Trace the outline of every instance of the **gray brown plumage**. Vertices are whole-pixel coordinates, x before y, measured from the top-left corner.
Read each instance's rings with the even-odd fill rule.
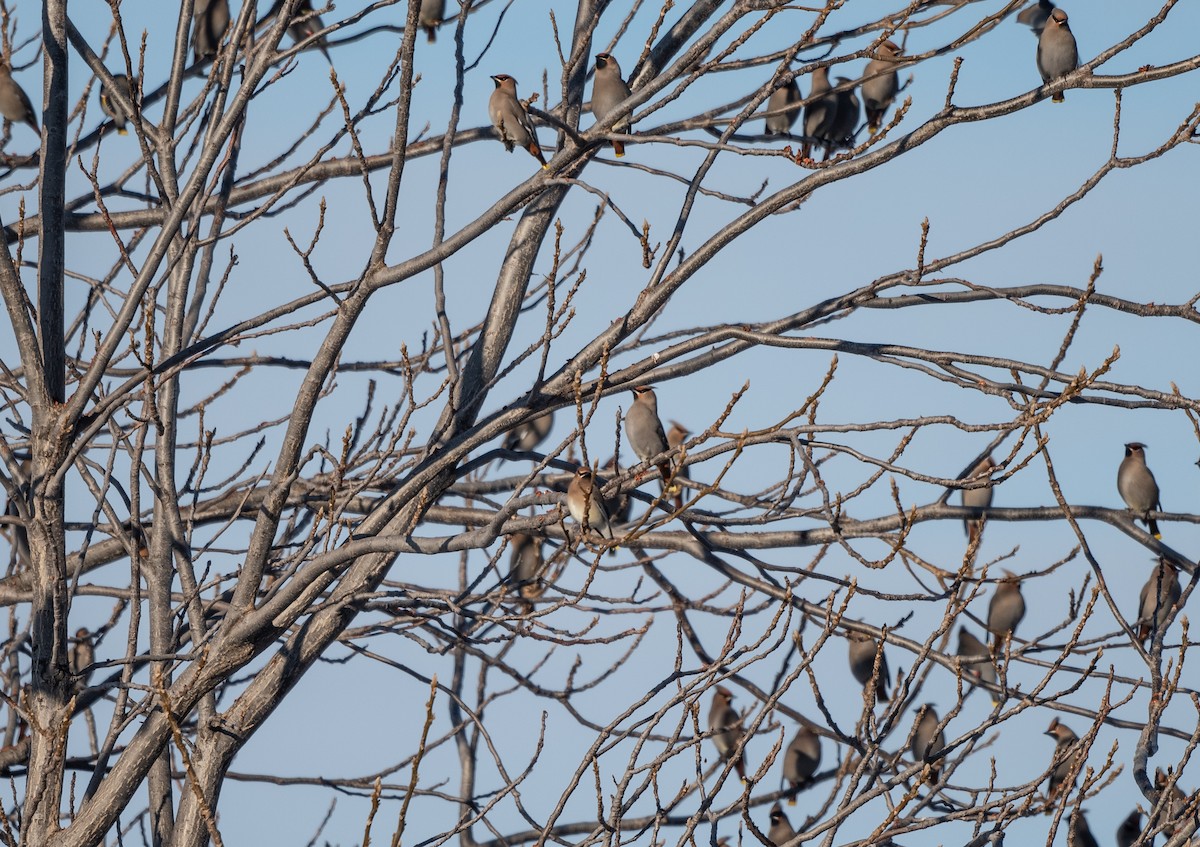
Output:
[[[193,7],[193,50],[197,61],[212,57],[217,53],[222,39],[230,23],[230,14],[228,0],[196,0]]]
[[[828,75],[829,71],[828,67],[819,67],[813,71],[808,103],[803,110],[805,139],[802,144],[800,156],[801,161],[810,159],[814,143],[826,147],[830,138],[832,127],[837,116],[838,100],[836,96],[827,95],[831,88]]]
[[[987,682],[994,684],[998,681],[997,671],[990,657],[990,652],[986,645],[964,627],[959,629],[957,653],[960,657],[975,657],[973,661],[963,661],[963,667],[965,671]]]
[[[75,679],[76,685],[80,688],[85,687],[90,670],[95,661],[95,654],[91,634],[87,628],[79,628],[76,632],[69,658],[70,670]]]
[[[517,533],[510,537],[510,563],[509,576],[510,584],[517,589],[523,598],[532,599],[540,596],[545,591],[540,578],[544,566],[543,543],[541,538],[525,533]]]
[[[619,104],[631,96],[631,92],[623,77],[617,60],[610,53],[602,52],[595,55],[595,71],[591,104],[591,111],[598,122],[611,113]],[[631,131],[631,124],[628,114],[613,125],[612,132],[627,134]],[[624,155],[624,143],[615,139],[610,142],[615,155],[619,158]]]
[[[866,114],[868,130],[871,136],[877,133],[887,110],[893,103],[899,90],[899,78],[894,66],[902,52],[901,48],[890,40],[882,43],[877,49],[877,58],[872,59],[865,68],[861,90]]]
[[[1018,14],[1016,19],[1018,23],[1028,26],[1032,29],[1035,36],[1040,36],[1051,14],[1055,8],[1054,4],[1048,0],[1038,0],[1037,3],[1024,9]]]
[[[1076,69],[1079,63],[1078,51],[1075,39],[1070,29],[1066,12],[1060,8],[1055,8],[1049,16],[1039,37],[1036,59],[1038,69],[1044,84],[1048,84],[1068,74]],[[1054,103],[1062,102],[1065,98],[1061,91],[1052,96]]]
[[[21,511],[15,498],[9,497],[6,502],[4,514],[9,520],[0,525],[0,534],[10,543],[9,574],[15,574],[32,566],[27,530],[21,515]],[[32,470],[31,458],[27,456],[18,456],[19,467],[12,480],[13,487],[17,490],[16,497],[27,503],[27,494],[31,480]]]
[[[715,746],[722,759],[727,761],[732,758],[735,769],[742,781],[746,781],[746,771],[743,753],[737,753],[737,746],[742,740],[745,734],[741,716],[732,707],[733,693],[721,686],[716,686],[709,714],[708,728]]]
[[[777,87],[771,94],[767,104],[767,110],[777,114],[770,114],[765,120],[765,134],[769,136],[789,134],[800,115],[801,110],[798,105],[803,99],[800,89],[794,77],[787,84]]]
[[[984,510],[991,506],[994,489],[990,486],[976,488],[962,489],[962,505],[966,508],[972,508]],[[964,529],[968,537],[969,545],[975,546],[983,530],[985,515],[979,517],[964,519]],[[991,457],[987,456],[973,467],[967,474],[967,478],[983,482],[996,466]]]
[[[1089,828],[1083,810],[1080,809],[1071,813],[1068,824],[1067,847],[1099,847],[1098,843]]]
[[[875,679],[875,698],[882,703],[888,702],[888,690],[889,673],[886,654],[879,651],[876,641],[868,635],[851,630],[847,635],[849,661],[852,674],[863,687],[870,683],[874,670],[876,657],[879,652],[879,671]]]
[[[994,636],[993,650],[997,656],[1003,653],[1005,641],[1012,636],[1017,626],[1025,615],[1026,607],[1018,578],[1010,574],[1007,578],[1000,580],[997,584],[989,605],[986,627]]]
[[[445,16],[445,0],[422,0],[418,16],[418,24],[426,32],[428,44],[436,42],[436,33]]]
[[[546,411],[514,427],[505,434],[502,444],[503,449],[527,452],[533,450],[543,442],[549,434],[553,426],[553,411]]]
[[[632,509],[632,499],[627,493],[619,491],[604,500],[611,521],[615,524],[622,525],[630,521]],[[617,457],[613,456],[605,463],[603,471],[600,476],[603,487],[620,475],[621,470]]]
[[[801,726],[784,752],[782,768],[783,778],[789,783],[791,796],[788,804],[795,804],[795,793],[806,785],[819,768],[821,760],[821,748],[820,737],[808,727]]]
[[[1079,742],[1078,736],[1069,728],[1054,718],[1044,734],[1055,739],[1056,745],[1052,761],[1054,765],[1050,775],[1047,791],[1047,812],[1049,812],[1060,796],[1074,784],[1078,774],[1079,766],[1077,749]]]
[[[0,64],[0,115],[10,122],[24,124],[30,127],[36,134],[40,135],[40,130],[33,105],[25,91],[13,78],[11,74],[11,69],[5,61]]]
[[[1140,837],[1143,831],[1141,812],[1136,809],[1121,822],[1116,833],[1116,840],[1118,847],[1131,847]],[[1147,842],[1147,847],[1153,844],[1153,838]]]
[[[297,5],[287,31],[292,40],[297,43],[303,42],[321,32],[325,27],[319,15],[313,14],[313,6],[311,0],[302,0]],[[319,49],[325,58],[332,63],[331,58],[326,46],[326,40],[324,36],[319,36],[312,45]],[[329,5],[326,1],[322,5]]]
[[[770,827],[766,837],[776,847],[782,847],[796,837],[796,832],[787,817],[780,805],[776,802],[770,811]]]
[[[568,511],[576,522],[607,539],[615,539],[609,516],[606,508],[595,483],[593,471],[587,467],[579,467],[568,489],[566,500]]]
[[[1153,510],[1161,510],[1159,490],[1154,476],[1147,466],[1145,454],[1146,445],[1139,442],[1130,442],[1125,445],[1125,455],[1119,467],[1117,482],[1119,492],[1128,507],[1135,515],[1146,523],[1149,532],[1156,539],[1161,537],[1157,523],[1148,513]]]
[[[1156,631],[1161,630],[1166,624],[1167,620],[1181,596],[1181,589],[1176,568],[1170,560],[1163,558],[1159,562],[1142,588],[1139,596],[1138,629],[1138,638],[1144,643],[1148,641]]]
[[[630,446],[641,461],[648,461],[668,451],[668,444],[658,412],[656,395],[653,389],[648,386],[639,386],[633,389],[635,400],[625,417],[625,431]],[[672,467],[670,459],[661,459],[655,464],[665,484],[670,480]]]
[[[126,126],[128,120],[133,116],[128,114],[120,102],[112,97],[107,86],[102,85],[99,97],[99,103],[104,114],[111,118],[118,134],[123,135],[129,134]],[[135,86],[131,84],[129,77],[124,74],[114,74],[113,79],[113,90],[132,103]]]
[[[692,434],[683,425],[676,421],[671,421],[671,426],[666,435],[668,447],[673,451],[677,451]],[[676,457],[675,481],[675,507],[677,511],[682,510],[684,503],[683,487],[679,484],[679,480],[690,480],[687,470],[681,463],[680,459]]]
[[[1187,795],[1179,786],[1176,780],[1173,785],[1174,770],[1169,767],[1165,772],[1160,768],[1155,768],[1154,787],[1159,793],[1166,792],[1166,798],[1159,797],[1158,805],[1161,810],[1161,816],[1156,815],[1153,821],[1162,823],[1162,831],[1168,839],[1172,838],[1178,829],[1195,829],[1195,820],[1179,820],[1181,814],[1189,804]],[[1186,817],[1194,817],[1194,806],[1193,814]]]
[[[940,775],[940,768],[933,763],[933,755],[941,751],[945,746],[944,732],[938,731],[939,719],[932,704],[925,704],[919,710],[910,746],[910,751],[915,761],[929,765],[929,781],[936,784]]]
[[[854,134],[858,126],[860,102],[852,85],[836,93],[836,108],[834,121],[829,131],[829,139],[824,156],[826,160],[840,148],[852,149],[855,144]],[[840,87],[850,82],[848,78],[840,77],[835,81]]]
[[[511,153],[515,145],[525,149],[538,160],[544,170],[547,164],[537,140],[536,133],[525,108],[517,96],[516,79],[506,74],[498,74],[491,77],[496,87],[489,98],[489,115],[497,136]]]

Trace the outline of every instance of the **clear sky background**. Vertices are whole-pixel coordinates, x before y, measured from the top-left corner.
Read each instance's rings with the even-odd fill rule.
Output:
[[[956,127],[892,163],[827,188],[740,238],[675,296],[651,333],[784,316],[915,263],[922,219],[931,224],[927,257],[940,257],[1000,235],[1044,213],[1102,165],[1112,145],[1114,92],[1072,89],[1061,106],[1046,101],[1003,119]],[[1098,291],[1145,302],[1179,303],[1196,295],[1195,145],[1107,178],[1090,196],[1030,236],[954,269],[974,285],[1086,284],[1097,256],[1104,256]],[[235,772],[314,777],[364,776],[391,767],[414,750],[427,691],[411,677],[379,664],[359,661],[317,666],[234,763]],[[1197,437],[1184,413],[1081,405],[1062,408],[1044,428],[1066,496],[1074,504],[1120,507],[1115,481],[1124,441],[1144,440],[1166,511],[1193,511],[1199,482]],[[813,330],[816,336],[902,344],[1051,363],[1071,320],[998,304],[864,312]],[[815,350],[756,350],[693,377],[657,386],[661,415],[701,432],[747,380],[751,387],[724,429],[761,429],[799,406],[824,377],[831,356]],[[486,125],[492,73],[515,75],[523,96],[560,77],[549,10],[568,40],[575,5],[554,0],[486,4],[464,32],[468,65],[480,55],[506,7],[495,41],[466,80],[462,128]],[[1197,396],[1196,327],[1178,320],[1136,318],[1091,308],[1060,370],[1094,369],[1119,345],[1113,381]],[[952,412],[967,423],[1000,424],[1016,417],[1006,402],[844,354],[818,419],[828,425]],[[966,107],[1009,98],[1038,86],[1034,36],[1010,18],[977,42],[910,68],[912,106],[900,130],[916,127],[942,107],[954,57],[964,58],[954,103]],[[230,238],[237,260],[214,329],[312,289],[282,230],[306,243],[318,219],[315,199]],[[547,751],[520,793],[535,818],[549,813],[592,736],[547,704],[520,692],[491,706],[486,717],[508,768],[521,769],[547,707]],[[627,309],[648,279],[637,242],[611,213],[599,225],[573,323],[551,352],[552,369]],[[323,789],[234,782],[222,797],[220,825],[226,844],[304,844],[325,816],[330,794]],[[252,108],[239,172],[253,171],[285,150],[329,100],[329,65],[311,51]],[[402,343],[416,351],[434,323],[432,272],[382,291],[346,348],[345,361],[397,359]],[[641,688],[670,674],[676,649],[673,618],[636,611],[599,618],[597,635],[654,623],[624,670],[579,698],[585,715],[606,724]],[[489,140],[457,147],[450,160],[448,231],[463,226],[538,168],[532,158]],[[313,266],[326,284],[356,278],[374,239],[358,176],[329,182],[318,194],[330,204]],[[818,574],[860,581],[849,615],[881,625],[915,611],[901,634],[920,640],[942,613],[939,602],[913,602],[901,610],[866,596],[870,591],[921,592],[922,583],[899,563],[871,571],[835,549],[817,567]],[[1125,92],[1119,154],[1139,156],[1162,144],[1191,111],[1198,90],[1196,73]],[[685,185],[619,165],[606,153],[583,174],[636,222],[650,221],[652,243],[668,240]],[[957,773],[955,782],[983,784],[993,755],[1000,785],[1024,783],[1050,762],[1049,711],[1034,709],[1005,724],[1002,737]],[[445,264],[451,325],[460,330],[482,319],[512,226],[506,221]],[[1066,523],[990,525],[979,556],[1020,574],[1040,570],[1066,556],[1076,542]],[[287,414],[303,372],[274,369],[253,375],[209,410],[206,423],[222,433]],[[419,39],[411,134],[444,132],[454,83],[453,30],[444,27],[435,46]],[[432,243],[437,156],[407,163],[393,263],[424,250]],[[1155,3],[1073,0],[1070,22],[1085,61],[1142,26]],[[1149,551],[1108,525],[1088,523],[1089,542],[1127,617],[1152,564]],[[1156,33],[1099,70],[1109,75],[1184,58],[1196,52],[1200,4],[1182,1]],[[786,160],[722,154],[706,185],[739,196],[779,190],[809,174]],[[644,129],[687,117],[750,92],[773,73],[767,66],[708,76],[639,125]],[[954,478],[989,439],[947,427],[923,430],[899,462],[923,474]],[[352,108],[365,102],[400,43],[396,33],[379,33],[331,51]],[[165,81],[174,36],[175,4],[125,0],[121,10],[131,42],[147,30],[146,91]],[[1059,624],[1090,568],[1078,557],[1025,593],[1030,609],[1019,635],[1030,638]],[[1102,846],[1138,801],[1127,763],[1137,734],[1104,729],[1093,754],[1100,759],[1116,739],[1126,771],[1087,809]],[[824,695],[847,730],[862,706],[845,671],[845,642],[833,638],[813,664]],[[310,442],[337,438],[362,408],[366,377],[345,376],[317,414]],[[907,542],[924,559],[954,571],[966,546],[957,521],[919,524]],[[658,12],[643,7],[619,44],[609,44],[628,4],[617,3],[596,31],[595,48],[609,47],[628,72]],[[778,478],[787,453],[775,446],[748,452],[725,479],[725,488],[753,491]],[[426,654],[416,636],[371,638],[365,645],[419,673],[449,677],[449,661]],[[1037,460],[996,490],[996,506],[1051,506],[1044,464]],[[807,28],[810,11],[785,11],[738,50],[737,59],[783,49]],[[1004,3],[982,0],[908,36],[908,53],[930,49]],[[400,557],[391,575],[397,582],[456,585],[457,557]],[[630,147],[625,161],[691,175],[704,152],[648,142]],[[702,197],[682,241],[688,254],[746,207]],[[337,845],[358,844],[367,812],[365,799],[341,796],[321,838]],[[454,804],[423,796],[410,809],[407,844],[441,833],[456,817]],[[68,269],[99,276],[117,257],[107,234],[69,240]],[[459,774],[452,745],[441,745],[422,765],[420,785],[454,792]],[[262,338],[238,351],[308,356],[327,325],[305,333]],[[621,596],[642,577],[625,552],[597,577],[595,594]],[[625,394],[604,399],[588,439],[593,455],[608,456],[614,415],[633,399]],[[107,5],[93,0],[71,7],[75,24],[97,48],[111,23]],[[562,205],[567,244],[580,238],[596,207],[596,196],[578,190]],[[697,562],[675,554],[661,567],[699,594],[722,583]],[[120,174],[138,153],[134,138],[110,136],[101,146],[101,174]],[[826,31],[861,25],[899,4],[849,0]],[[904,431],[828,438],[885,459]],[[832,488],[848,491],[873,469],[840,457],[823,468]],[[390,109],[360,128],[367,152],[384,152],[395,125]],[[500,384],[489,410],[521,398],[534,370],[526,365]],[[784,719],[749,744],[751,767],[795,727]],[[1169,523],[1164,540],[1194,559],[1200,535],[1190,524]],[[1148,674],[1131,649],[1106,652],[1100,664],[1136,678]],[[954,703],[954,679],[935,669],[924,691],[943,711]],[[932,503],[942,490],[895,476],[904,506]],[[185,377],[186,395],[199,398],[231,374],[203,369]],[[885,485],[852,507],[855,519],[894,511]],[[72,613],[72,627],[101,623],[110,606],[83,598]],[[588,775],[562,820],[587,820],[595,809]],[[34,190],[0,196],[5,224],[38,202]],[[19,3],[18,43],[38,33],[37,4]],[[741,642],[751,645],[773,622],[770,605],[748,620]],[[605,756],[604,793],[627,764],[629,744]],[[388,840],[399,804],[389,800],[376,819],[373,843]],[[547,650],[542,643],[517,646],[508,661],[528,670]],[[867,834],[878,813],[857,816],[835,837],[836,844]],[[526,315],[511,350],[521,349],[542,330],[544,314]],[[815,719],[811,692],[801,679],[783,700]],[[596,613],[593,605],[556,612],[555,626],[581,626]],[[1046,818],[1015,823],[1009,837],[1040,842]],[[969,831],[945,827],[904,844],[953,843]],[[767,686],[779,671],[782,652],[745,672]],[[575,657],[575,649],[555,654],[544,674],[561,682]],[[804,567],[811,553],[780,551],[762,558],[779,567]],[[594,647],[584,653],[588,679],[619,652]],[[502,832],[526,827],[507,801],[492,817]],[[976,692],[959,720],[972,727],[991,706]],[[38,102],[40,60],[15,76]],[[719,649],[727,621],[702,619],[710,649]],[[1103,690],[1090,682],[1068,700],[1093,709]],[[820,786],[789,811],[795,824],[816,807]],[[8,151],[25,152],[34,145],[28,128],[15,127]],[[1196,714],[1180,702],[1166,722],[1187,729]],[[809,579],[797,590],[818,602],[833,586]],[[662,777],[672,788],[689,775],[686,756]],[[70,89],[78,95],[90,77],[75,56]],[[1098,635],[1118,628],[1103,606],[1091,626]],[[1134,721],[1146,714],[1141,693],[1119,714]],[[382,400],[398,399],[401,380],[382,377]],[[359,0],[338,0],[338,20],[367,5]],[[830,75],[859,76],[866,60],[853,60]],[[93,85],[84,132],[100,119]],[[79,284],[68,291],[68,316],[86,294]],[[571,424],[560,414],[551,442],[567,437]],[[369,20],[402,24],[399,6]],[[10,333],[2,334],[0,356],[15,361]],[[1164,738],[1163,761],[1173,761],[1182,747]],[[432,737],[449,727],[442,699]],[[736,780],[721,788],[720,803],[736,800]],[[889,647],[893,672],[912,658]],[[76,167],[71,197],[89,190]],[[693,470],[699,480],[714,476],[716,463]],[[751,816],[765,831],[767,808],[756,807]],[[567,573],[563,588],[580,586],[585,575]],[[1027,685],[1038,677],[1023,667],[1013,677]],[[540,137],[549,154],[554,133],[542,126]],[[35,58],[28,47],[15,57],[18,67]],[[881,556],[882,545],[867,542],[859,550]],[[1062,718],[1082,735],[1086,720]],[[775,789],[778,762],[762,785]],[[337,126],[328,121],[310,150]],[[718,832],[738,838],[732,819]],[[386,174],[371,177],[379,198]],[[415,424],[427,430],[437,407]],[[407,769],[385,778],[407,783]],[[534,274],[550,270],[544,254]]]

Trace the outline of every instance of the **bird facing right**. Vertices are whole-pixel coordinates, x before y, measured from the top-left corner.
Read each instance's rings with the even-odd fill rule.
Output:
[[[733,693],[722,686],[716,686],[709,714],[708,728],[712,736],[713,742],[723,760],[729,760],[736,755],[733,764],[741,780],[746,782],[746,770],[743,754],[736,753],[737,747],[745,735],[741,716],[732,708]]]
[[[940,774],[939,769],[931,760],[931,756],[945,747],[944,732],[937,731],[940,721],[931,703],[920,707],[910,746],[911,753],[915,762],[929,764],[929,782],[937,783]]]
[[[1138,630],[1138,637],[1144,644],[1156,633],[1163,628],[1181,596],[1181,589],[1176,568],[1170,560],[1162,558],[1141,590],[1139,597]]]
[[[302,42],[318,34],[324,29],[324,25],[319,15],[313,14],[312,0],[302,0],[297,5],[287,31],[294,42]],[[321,52],[327,61],[333,62],[327,50],[325,36],[321,36],[312,43]]]
[[[801,726],[785,751],[783,761],[783,777],[789,783],[791,796],[788,804],[795,805],[795,793],[808,782],[820,766],[821,758],[821,750],[820,737],[807,726]]]
[[[878,645],[872,637],[863,633],[852,631],[847,634],[849,662],[853,676],[861,685],[866,686],[873,676]],[[886,655],[879,651],[879,672],[876,678],[874,691],[877,700],[882,703],[888,702],[888,688],[889,672]]]
[[[993,650],[996,655],[1003,654],[1005,641],[1012,637],[1016,627],[1025,616],[1026,606],[1020,587],[1020,580],[1010,573],[1007,577],[998,581],[995,592],[989,604],[986,628],[995,636]]]
[[[765,134],[769,136],[782,135],[788,135],[800,114],[800,109],[797,105],[803,98],[797,83],[794,78],[786,84],[774,89],[768,100],[767,107],[768,112],[773,112],[765,120]]]
[[[130,116],[122,105],[111,97],[108,87],[102,85],[99,97],[100,106],[105,115],[112,119],[114,127],[120,135],[128,135],[126,124]],[[113,79],[113,89],[131,103],[133,99],[133,88],[127,75],[123,74],[114,74]]]
[[[0,114],[9,122],[26,124],[36,133],[41,135],[33,105],[23,88],[12,78],[11,69],[6,61],[0,63]]]
[[[767,835],[768,840],[777,847],[782,847],[789,842],[796,836],[796,832],[781,807],[776,803],[770,811],[770,821],[771,825]]]
[[[867,65],[864,72],[864,81],[861,87],[866,114],[869,134],[873,136],[878,132],[887,109],[891,106],[899,90],[898,75],[893,66],[898,60],[902,51],[900,47],[888,39],[877,48],[877,58],[872,59]]]
[[[962,507],[985,510],[992,505],[994,488],[988,485],[982,487],[962,489]],[[968,472],[967,478],[983,482],[989,477],[996,465],[991,456],[986,456]],[[984,514],[977,518],[964,518],[964,528],[967,534],[970,547],[976,545],[983,529]]]
[[[1157,523],[1148,513],[1153,510],[1161,510],[1159,489],[1154,476],[1146,464],[1145,451],[1146,445],[1139,442],[1130,442],[1125,445],[1125,455],[1119,467],[1117,481],[1118,490],[1129,509],[1145,522],[1150,533],[1156,539],[1162,538]]]
[[[517,97],[516,79],[504,73],[491,76],[496,86],[489,99],[489,116],[498,137],[511,154],[515,145],[527,150],[541,165],[544,170],[548,167],[537,139],[536,133],[525,108]]]
[[[596,485],[593,471],[585,466],[578,469],[569,486],[566,498],[567,509],[576,522],[596,532],[606,539],[613,540],[614,536],[608,513]]]
[[[1053,757],[1054,767],[1050,774],[1047,792],[1047,812],[1064,791],[1074,784],[1080,765],[1076,748],[1079,743],[1079,738],[1071,729],[1054,718],[1045,734],[1055,739],[1056,745]],[[1066,781],[1071,777],[1070,784]]]
[[[624,80],[617,60],[610,53],[602,52],[595,55],[595,72],[590,110],[598,123],[610,113],[622,102],[631,96],[631,92]],[[628,114],[613,124],[612,132],[628,134],[631,130],[631,124]],[[614,139],[611,143],[615,156],[619,158],[624,156],[624,143]]]
[[[805,141],[801,145],[800,160],[810,160],[813,144],[826,145],[837,114],[837,97],[828,95],[831,88],[829,81],[829,67],[823,66],[815,69],[812,73],[812,80],[808,103],[803,109]]]
[[[1036,59],[1038,69],[1045,85],[1068,74],[1076,69],[1079,63],[1077,44],[1068,24],[1068,14],[1061,8],[1055,8],[1049,16],[1039,37]],[[1060,91],[1052,96],[1053,102],[1060,103],[1064,101],[1064,94]]]

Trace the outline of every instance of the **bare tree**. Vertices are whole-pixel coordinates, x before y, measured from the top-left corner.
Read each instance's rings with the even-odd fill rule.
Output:
[[[734,2],[445,4],[388,2],[242,2],[222,28],[219,0],[182,0],[178,15],[46,0],[40,25],[0,0],[4,55],[19,84],[44,68],[39,141],[7,122],[0,286],[13,336],[2,347],[4,531],[12,551],[0,598],[10,611],[5,653],[2,841],[27,845],[287,843],[305,826],[313,843],[669,843],[986,843],[1106,835],[1135,809],[1124,843],[1186,843],[1198,820],[1189,759],[1200,735],[1200,698],[1186,665],[1195,515],[1175,496],[1187,436],[1200,440],[1191,357],[1200,293],[1171,298],[1149,264],[1107,286],[1099,249],[1167,252],[1193,279],[1195,155],[1200,111],[1194,100],[1196,9],[1178,0],[1106,11],[1071,9],[1082,64],[1040,85],[1023,2]],[[1143,453],[1164,494],[1122,508],[1114,485],[1123,443],[1152,428],[1150,413],[1177,426]],[[1188,231],[1038,242],[1083,209],[1142,220],[1187,217]],[[513,146],[515,127],[484,120],[492,75],[512,78],[546,154],[546,169]],[[1137,212],[1111,200],[1114,180],[1166,171],[1179,199]],[[619,63],[632,94],[608,115],[587,116],[596,53]],[[1044,174],[1088,174],[1067,188]],[[857,111],[864,84],[873,125]]]

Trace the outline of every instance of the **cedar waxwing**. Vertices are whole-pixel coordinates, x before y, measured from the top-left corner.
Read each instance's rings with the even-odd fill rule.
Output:
[[[20,516],[20,512],[14,499],[7,499],[4,515],[12,521],[0,524],[0,533],[10,544],[9,571],[10,575],[24,570],[32,565],[27,530]],[[24,479],[13,478],[13,484],[23,496],[31,482],[32,466],[30,457],[18,457],[20,467],[19,476]]]
[[[302,0],[297,5],[287,31],[292,40],[297,43],[302,42],[320,33],[325,27],[319,15],[313,14],[313,6],[311,0]],[[332,64],[331,58],[326,47],[326,40],[324,36],[319,36],[312,45],[319,49],[325,58]],[[330,4],[322,0],[322,6]]]
[[[962,505],[967,508],[973,508],[985,510],[991,505],[993,497],[993,490],[991,486],[976,488],[962,489]],[[967,474],[967,478],[983,481],[989,477],[991,472],[996,466],[991,457],[987,456],[973,467]],[[968,537],[969,545],[975,545],[983,529],[985,514],[977,518],[970,518],[964,519],[964,529]]]
[[[782,847],[793,839],[797,835],[781,806],[777,803],[770,809],[770,826],[767,836],[768,840],[777,847]]]
[[[1164,824],[1162,831],[1168,839],[1174,836],[1178,828],[1194,828],[1194,824],[1187,820],[1188,816],[1182,821],[1177,820],[1188,804],[1188,797],[1176,782],[1170,788],[1167,798],[1159,798],[1159,806],[1162,810],[1161,816],[1154,819]],[[1165,773],[1161,768],[1156,768],[1154,780],[1154,786],[1157,791],[1162,792],[1167,791],[1174,771],[1169,767]]]
[[[1120,825],[1116,834],[1117,847],[1131,847],[1142,835],[1141,812],[1135,809]],[[1153,838],[1147,843],[1147,847],[1153,843]]]
[[[1079,63],[1078,51],[1075,39],[1069,27],[1067,13],[1060,8],[1055,8],[1049,16],[1039,37],[1036,59],[1038,69],[1045,85],[1068,74],[1076,69]],[[1060,92],[1053,95],[1052,100],[1057,103],[1065,101],[1064,93]]]
[[[99,96],[99,102],[103,113],[112,119],[119,135],[127,135],[126,122],[131,117],[119,102],[111,98],[107,86],[102,85]],[[134,87],[126,74],[113,74],[114,90],[132,103]]]
[[[972,657],[974,661],[963,661],[963,668],[966,672],[987,682],[994,684],[998,681],[997,671],[992,661],[990,652],[985,644],[963,627],[959,630],[957,655],[961,657]]]
[[[789,805],[795,805],[795,794],[805,786],[820,766],[821,758],[821,750],[820,737],[806,726],[801,726],[785,751],[782,765],[783,777],[790,785]]]
[[[679,449],[692,433],[677,421],[670,421],[671,427],[666,434],[668,447],[677,454]],[[676,484],[675,505],[676,510],[682,510],[684,503],[683,486]],[[686,468],[681,465],[675,471],[676,481],[683,480],[691,480]]]
[[[986,627],[995,637],[993,649],[996,656],[1003,653],[1005,641],[1013,635],[1016,627],[1025,615],[1026,607],[1020,587],[1020,580],[1010,573],[1008,577],[999,581],[989,605]]]
[[[733,695],[728,689],[717,685],[710,709],[708,727],[715,745],[723,760],[728,760],[734,755],[738,744],[746,736],[741,717],[731,706]],[[738,754],[733,764],[741,780],[746,782],[746,773],[744,754]]]
[[[579,467],[569,487],[566,498],[567,507],[570,514],[581,526],[586,526],[606,539],[613,540],[614,536],[609,516],[599,492],[596,487],[593,471],[586,467]]]
[[[1080,809],[1071,814],[1069,819],[1067,839],[1067,847],[1098,847],[1098,843],[1091,832],[1084,816],[1084,811]]]
[[[632,507],[632,498],[626,493],[618,491],[611,497],[605,499],[606,508],[613,523],[620,525],[630,522]],[[613,455],[604,466],[604,472],[600,474],[602,487],[619,476],[621,472],[617,457]]]
[[[542,539],[526,533],[518,533],[511,536],[510,541],[511,548],[509,578],[510,584],[517,589],[523,598],[532,599],[539,597],[545,591],[540,579],[544,564]]]
[[[894,65],[902,51],[900,47],[888,39],[877,48],[877,57],[868,63],[864,72],[865,79],[861,87],[866,114],[869,133],[872,137],[879,130],[886,110],[891,106],[899,90],[898,75],[894,69]]]
[[[230,22],[230,14],[228,0],[195,0],[193,11],[193,50],[197,61],[209,58],[217,54],[221,41]]]
[[[850,630],[847,635],[850,667],[854,677],[861,685],[866,686],[872,678],[877,652],[879,656],[879,672],[875,680],[875,697],[881,703],[889,702],[887,691],[889,676],[886,654],[879,651],[877,643],[871,636]]]
[[[774,89],[768,101],[767,108],[768,112],[779,112],[768,116],[765,120],[765,134],[769,136],[789,134],[800,114],[800,108],[793,105],[800,102],[804,98],[794,77],[790,82]]]
[[[503,449],[527,452],[533,450],[545,440],[552,428],[554,415],[553,411],[546,411],[516,426],[506,434],[502,443]]]
[[[631,96],[630,89],[623,79],[619,64],[611,54],[604,52],[595,55],[595,72],[590,110],[598,123],[608,115],[624,100]],[[632,130],[628,114],[612,126],[612,132],[627,134]],[[611,143],[615,156],[619,158],[624,156],[624,143],[614,139]]]
[[[625,416],[625,430],[628,441],[638,458],[645,462],[668,451],[668,444],[658,412],[656,395],[653,389],[648,386],[639,386],[632,389],[636,399]],[[656,465],[665,485],[671,480],[671,459],[662,459]]]
[[[916,762],[929,764],[929,783],[936,783],[940,775],[939,767],[931,761],[931,756],[941,751],[945,746],[944,733],[937,731],[939,719],[931,703],[920,707],[910,746],[911,754]]]
[[[1045,27],[1047,21],[1055,8],[1054,4],[1048,0],[1039,0],[1036,4],[1021,10],[1016,19],[1018,23],[1029,26],[1036,36],[1040,36]]]
[[[858,126],[860,103],[853,86],[837,92],[835,117],[829,132],[829,142],[826,146],[824,158],[827,159],[840,148],[852,149],[855,145],[854,134]],[[837,86],[851,81],[844,77],[837,77]]]
[[[87,628],[79,628],[76,633],[69,657],[70,671],[75,678],[76,686],[82,689],[86,686],[87,678],[90,674],[90,667],[95,663],[95,654],[91,634]]]
[[[418,16],[418,24],[426,31],[428,44],[436,42],[436,31],[444,19],[445,5],[445,0],[422,0]]]
[[[1147,515],[1151,510],[1161,510],[1158,486],[1152,473],[1147,466],[1145,456],[1145,443],[1132,442],[1125,445],[1125,456],[1119,467],[1117,483],[1120,495],[1131,510],[1146,523],[1149,532],[1156,539],[1161,538],[1157,522]]]
[[[7,120],[14,123],[22,123],[28,126],[40,136],[40,130],[34,108],[24,89],[12,78],[10,66],[6,63],[0,63],[0,114]]]
[[[1181,589],[1176,568],[1170,560],[1162,558],[1141,590],[1139,597],[1138,630],[1138,639],[1144,643],[1165,626],[1168,618],[1181,597]]]
[[[837,96],[827,96],[831,88],[828,77],[829,67],[819,67],[813,71],[809,102],[804,108],[804,132],[805,140],[802,144],[800,159],[805,160],[811,159],[812,145],[817,144],[823,146],[827,146],[837,111]]]
[[[1054,718],[1045,734],[1054,738],[1056,743],[1053,759],[1054,767],[1050,774],[1047,792],[1047,813],[1060,795],[1073,786],[1083,763],[1078,761],[1078,753],[1075,749],[1079,742],[1078,736],[1069,728]],[[1072,779],[1068,785],[1067,781],[1069,775]]]
[[[517,96],[516,80],[505,73],[491,76],[495,84],[495,89],[489,99],[489,116],[498,137],[510,154],[515,146],[520,146],[536,158],[545,170],[548,166],[538,143],[535,130],[524,107]]]

